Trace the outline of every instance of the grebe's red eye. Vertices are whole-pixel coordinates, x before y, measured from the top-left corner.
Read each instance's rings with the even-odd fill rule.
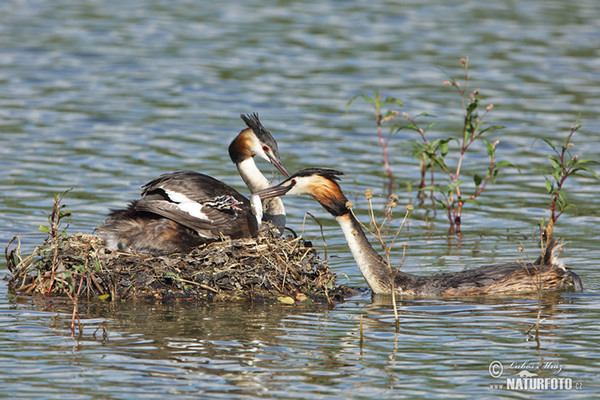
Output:
[[[265,153],[268,153],[270,150],[268,146],[263,146],[262,148]]]
[[[296,180],[294,179],[291,180],[291,185],[294,186],[292,185],[296,185]]]

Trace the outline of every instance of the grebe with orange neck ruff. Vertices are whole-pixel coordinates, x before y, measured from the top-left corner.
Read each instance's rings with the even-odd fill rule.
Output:
[[[556,240],[552,240],[548,243],[541,256],[534,263],[510,263],[489,265],[453,273],[444,273],[431,276],[420,276],[398,271],[392,272],[384,260],[373,248],[356,218],[347,205],[347,200],[338,183],[339,176],[344,174],[335,170],[319,168],[309,168],[298,172],[279,184],[268,189],[256,193],[263,198],[288,194],[309,195],[319,202],[338,222],[344,234],[357,265],[372,291],[377,294],[390,294],[393,288],[394,294],[413,296],[465,296],[536,292],[540,283],[542,290],[569,289],[579,292],[583,290],[582,282],[578,275],[558,261],[557,256],[560,246]]]

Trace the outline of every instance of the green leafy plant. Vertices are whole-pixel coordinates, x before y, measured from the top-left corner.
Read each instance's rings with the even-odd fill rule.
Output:
[[[40,225],[39,230],[49,235],[44,243],[53,249],[52,270],[49,286],[48,284],[48,296],[50,293],[54,283],[56,270],[58,262],[58,251],[60,243],[67,237],[66,231],[70,223],[72,216],[71,212],[65,208],[67,206],[61,203],[64,197],[71,189],[69,189],[61,193],[55,195],[52,211],[48,216],[48,225]]]
[[[393,132],[393,127],[391,128],[388,137],[384,138],[382,125],[386,122],[390,121],[400,114],[394,110],[389,110],[382,114],[382,108],[391,105],[403,106],[402,100],[392,97],[387,97],[382,100],[381,93],[377,91],[374,91],[373,97],[363,94],[352,97],[347,104],[346,109],[346,114],[351,106],[356,99],[361,98],[372,105],[376,122],[378,138],[383,154],[384,166],[388,179],[388,197],[392,194],[394,183],[394,179],[389,160],[388,145],[391,136]]]
[[[464,70],[464,77],[462,83],[452,77],[443,84],[454,87],[461,98],[464,114],[462,132],[458,138],[450,137],[441,139],[429,140],[425,133],[438,124],[435,122],[427,124],[424,128],[419,125],[418,118],[431,116],[423,113],[413,118],[407,113],[402,113],[403,117],[409,121],[408,125],[398,128],[414,130],[419,133],[420,139],[413,141],[413,156],[418,157],[421,173],[420,192],[429,190],[437,192],[442,197],[435,199],[446,212],[450,225],[450,233],[460,235],[462,220],[462,210],[466,203],[478,204],[476,200],[482,193],[490,181],[495,179],[500,169],[514,164],[507,161],[496,162],[496,147],[500,141],[489,142],[483,139],[483,135],[491,131],[503,128],[499,125],[484,125],[484,120],[493,108],[492,104],[486,105],[483,114],[479,113],[482,99],[478,88],[468,93],[467,89],[470,77],[468,69],[468,58],[462,58],[461,63]],[[489,164],[484,174],[473,173],[474,191],[469,195],[465,195],[461,185],[466,181],[462,180],[463,164],[467,152],[476,140],[482,140],[486,147],[489,158]],[[446,158],[447,154],[452,150],[451,143],[457,143],[458,160],[455,167],[448,165]],[[446,185],[438,185],[435,181],[435,174],[437,168],[450,178]],[[430,183],[427,187],[425,181],[427,172],[430,172]]]
[[[52,211],[48,216],[48,225],[40,225],[38,230],[49,235],[48,236],[47,241],[52,244],[57,243],[62,239],[67,237],[66,231],[71,221],[72,215],[70,211],[66,209],[67,206],[61,203],[64,197],[71,189],[69,189],[61,193],[56,194],[54,199]]]
[[[573,155],[570,150],[574,145],[572,142],[573,135],[582,127],[579,115],[560,147],[556,146],[547,139],[543,139],[546,144],[552,149],[553,154],[548,157],[552,168],[541,169],[545,176],[545,184],[547,192],[550,196],[549,215],[547,224],[543,218],[540,222],[540,228],[545,239],[548,241],[552,238],[554,226],[558,218],[566,211],[575,206],[571,203],[569,203],[565,195],[564,184],[569,177],[577,175],[588,175],[600,180],[600,178],[596,172],[590,168],[590,165],[599,163],[590,159],[581,159],[577,155]]]

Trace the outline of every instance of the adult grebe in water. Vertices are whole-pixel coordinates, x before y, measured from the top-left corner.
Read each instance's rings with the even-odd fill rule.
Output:
[[[489,265],[453,273],[446,273],[429,276],[418,276],[399,271],[395,275],[393,283],[394,293],[402,295],[425,296],[460,296],[483,295],[522,292],[535,292],[541,281],[543,290],[572,288],[576,291],[582,291],[583,287],[580,278],[557,260],[557,254],[560,246],[553,239],[547,246],[542,255],[533,263],[513,263]],[[309,168],[298,172],[278,185],[257,193],[262,197],[279,196],[287,194],[306,194],[312,196],[331,214],[335,217],[341,227],[353,255],[361,271],[372,291],[378,294],[389,294],[392,290],[392,280],[390,270],[381,256],[373,249],[359,223],[347,205],[347,200],[337,181],[342,172],[329,169]]]
[[[223,236],[232,238],[255,237],[260,227],[261,218],[278,226],[285,226],[285,210],[280,198],[267,199],[264,203],[264,214],[260,202],[251,203],[247,198],[226,184],[207,175],[191,171],[179,171],[162,175],[144,186],[141,199],[133,201],[126,210],[112,210],[105,224],[96,229],[105,240],[108,248],[139,252],[165,252],[188,251],[203,243],[218,240]],[[252,192],[267,188],[270,183],[255,165],[254,156],[258,156],[270,162],[285,176],[290,176],[281,162],[276,141],[260,122],[257,114],[240,116],[248,126],[239,133],[229,146],[229,154],[245,183]]]

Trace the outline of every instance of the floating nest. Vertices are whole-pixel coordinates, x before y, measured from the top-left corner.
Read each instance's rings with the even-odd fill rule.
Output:
[[[157,255],[127,253],[108,249],[100,237],[87,234],[77,234],[72,236],[49,237],[44,244],[37,247],[30,255],[23,257],[20,252],[20,243],[16,237],[6,246],[5,253],[10,274],[7,278],[10,290],[16,294],[35,294],[116,301],[132,299],[178,299],[201,300],[212,302],[237,300],[254,302],[294,304],[300,302],[310,302],[331,303],[342,300],[348,289],[337,284],[335,274],[331,272],[327,263],[319,257],[315,249],[300,237],[288,238],[261,236],[255,239],[226,240],[202,246],[188,253]]]

